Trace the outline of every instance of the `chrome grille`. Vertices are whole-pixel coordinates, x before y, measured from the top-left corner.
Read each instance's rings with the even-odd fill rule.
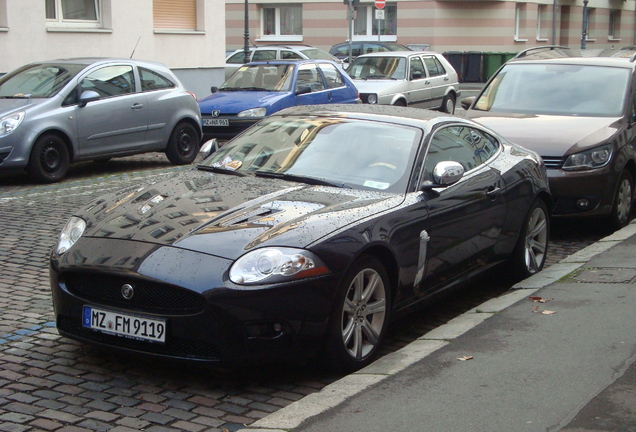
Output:
[[[562,157],[542,156],[542,158],[546,166],[546,168],[551,169],[560,169],[563,165],[564,161]]]

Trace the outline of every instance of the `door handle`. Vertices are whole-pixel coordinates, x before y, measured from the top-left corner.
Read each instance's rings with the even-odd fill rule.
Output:
[[[139,103],[136,103],[131,106],[132,111],[133,110],[138,110],[142,109],[144,105]]]
[[[486,195],[489,199],[494,200],[496,199],[499,194],[501,190],[501,188],[497,186],[490,186],[486,192]]]

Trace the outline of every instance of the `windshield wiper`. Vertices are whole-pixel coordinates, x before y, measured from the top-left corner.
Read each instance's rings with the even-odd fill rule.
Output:
[[[241,177],[245,177],[246,175],[245,173],[234,170],[228,168],[224,168],[216,166],[212,166],[200,164],[196,167],[198,169],[206,171],[218,173],[232,175]]]
[[[258,87],[244,87],[239,90],[246,91],[268,91],[267,89]]]
[[[244,89],[237,87],[223,87],[218,89],[220,90],[218,91],[241,91]]]
[[[351,187],[343,183],[335,182],[322,178],[292,174],[271,172],[265,171],[257,171],[253,174],[258,177],[274,178],[304,183],[312,185],[319,185],[328,186],[351,189]]]

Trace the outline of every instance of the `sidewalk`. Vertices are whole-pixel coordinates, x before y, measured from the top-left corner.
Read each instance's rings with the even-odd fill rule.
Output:
[[[320,432],[363,430],[367,432],[405,431],[464,432],[568,431],[636,431],[636,235],[636,222],[516,285],[514,290],[487,302],[427,334],[399,351],[382,358],[367,368],[344,378],[254,423],[244,431],[270,431]]]

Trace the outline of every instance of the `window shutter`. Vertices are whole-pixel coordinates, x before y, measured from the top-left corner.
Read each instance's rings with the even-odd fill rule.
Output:
[[[153,17],[155,29],[168,29],[197,30],[196,19],[196,0],[153,0]]]

